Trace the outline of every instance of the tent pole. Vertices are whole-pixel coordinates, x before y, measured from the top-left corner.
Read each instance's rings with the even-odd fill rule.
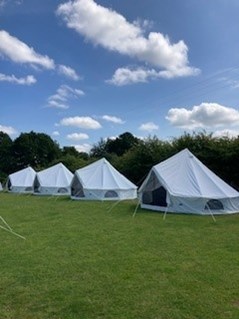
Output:
[[[168,205],[163,215],[163,220],[167,219],[166,218],[166,215],[168,211]]]
[[[138,201],[138,202],[135,209],[132,217],[134,218],[138,209],[140,202],[139,198]]]
[[[215,223],[216,221],[216,220],[209,206],[208,205],[207,203],[206,206],[207,206],[212,218]]]
[[[12,229],[7,223],[1,215],[0,218],[2,221],[11,232],[12,230]]]
[[[0,228],[16,236],[21,238],[22,239],[26,240],[26,238],[11,230],[0,225]]]
[[[114,207],[118,205],[122,200],[121,198],[120,200],[119,200],[111,206],[111,208],[107,211],[110,213]]]

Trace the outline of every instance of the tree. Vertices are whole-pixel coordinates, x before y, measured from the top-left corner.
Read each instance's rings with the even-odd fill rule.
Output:
[[[90,157],[97,158],[108,157],[107,149],[106,148],[107,142],[103,139],[101,138],[99,142],[93,145],[93,146],[90,152]]]
[[[88,160],[89,159],[89,155],[87,153],[83,152],[78,152],[75,147],[71,146],[67,146],[63,147],[62,151],[62,155],[64,156],[69,155],[73,156],[77,158],[80,158],[84,160]]]
[[[132,181],[137,185],[140,185],[148,173],[152,166],[171,156],[173,153],[172,145],[168,142],[161,141],[155,136],[147,139],[143,141],[139,141],[138,144],[133,147],[116,161],[115,165],[119,171]]]
[[[51,137],[46,134],[42,133],[36,133],[32,131],[29,133],[21,133],[19,137],[14,141],[13,147],[14,153],[14,157],[16,161],[17,168],[21,169],[29,165],[36,169],[37,168],[44,168],[49,165],[49,163],[56,159],[60,157],[61,153],[60,149],[57,143],[52,140]]]
[[[0,169],[1,175],[0,177],[2,181],[8,174],[12,172],[12,165],[13,161],[12,154],[12,149],[13,143],[10,137],[5,133],[4,132],[0,132]]]
[[[125,153],[130,149],[136,145],[138,145],[140,140],[130,133],[129,132],[125,132],[117,137],[116,139],[112,140],[113,139],[108,139],[106,143],[106,149],[108,153],[113,153],[119,156],[121,156]]]

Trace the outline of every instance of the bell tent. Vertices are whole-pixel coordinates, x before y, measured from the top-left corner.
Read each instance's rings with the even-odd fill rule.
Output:
[[[191,153],[188,149],[184,150],[164,161],[154,166],[149,173],[139,190],[139,199],[142,208],[159,211],[185,213],[190,213],[206,215],[213,214],[223,214],[239,212],[239,193],[210,170]]]
[[[70,193],[70,186],[73,176],[73,174],[61,163],[59,163],[55,165],[48,168],[37,173],[36,176],[34,183],[34,194],[45,195],[69,195]]]
[[[36,174],[35,170],[30,167],[28,167],[23,169],[9,175],[7,181],[6,185],[8,191],[16,193],[32,193],[33,191],[33,185]]]
[[[120,173],[104,158],[103,158],[91,164],[76,171],[73,178],[71,186],[71,197],[74,199],[101,200],[118,200],[133,199],[137,197],[137,187],[124,176]]]

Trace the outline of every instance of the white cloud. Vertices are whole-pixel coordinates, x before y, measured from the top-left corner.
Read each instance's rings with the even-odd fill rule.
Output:
[[[53,99],[50,97],[48,100],[48,106],[50,107],[62,109],[68,109],[69,107],[69,105],[63,103]]]
[[[94,44],[99,45],[111,51],[114,51],[124,55],[137,58],[139,60],[157,67],[163,70],[161,74],[162,77],[170,78],[180,76],[184,76],[195,75],[199,73],[198,69],[189,66],[188,55],[187,56],[188,49],[187,45],[182,40],[176,43],[172,44],[169,38],[158,32],[149,32],[148,37],[144,36],[147,30],[136,21],[132,23],[128,22],[122,15],[112,10],[102,6],[91,0],[78,0],[74,1],[70,1],[60,5],[57,10],[57,14],[62,17],[68,27],[73,29]]]
[[[68,134],[67,137],[67,139],[78,141],[78,140],[82,140],[89,139],[89,138],[88,134],[82,133],[71,133],[73,134]]]
[[[111,122],[117,124],[124,124],[125,122],[120,118],[113,116],[108,115],[104,115],[103,117],[102,115],[102,119],[107,120],[105,121]]]
[[[10,0],[0,0],[0,9],[7,5],[9,2],[10,4]],[[23,2],[23,0],[16,0],[11,2],[13,2],[13,3],[17,5],[21,5]]]
[[[111,136],[107,137],[103,139],[104,141],[111,140],[115,140],[119,137],[117,136]]]
[[[14,128],[10,126],[6,126],[0,125],[0,131],[1,131],[9,135],[14,135],[18,133]]]
[[[16,63],[24,63],[31,64],[36,66],[40,66],[47,69],[54,69],[55,65],[54,66],[54,61],[47,56],[45,55],[46,56],[41,55],[34,51],[34,49],[26,44],[15,37],[12,36],[7,32],[3,30],[1,31],[0,32],[0,55],[6,57],[12,61]]]
[[[83,117],[75,116],[77,117],[72,117],[64,118],[60,121],[60,125],[65,126],[69,126],[78,127],[84,129],[97,129],[101,128],[101,124],[97,121],[90,117]]]
[[[69,78],[76,81],[80,79],[80,77],[76,72],[75,70],[70,67],[63,65],[59,65],[58,67],[58,71],[59,73],[64,75]]]
[[[76,145],[72,145],[78,152],[82,152],[89,153],[92,147],[92,145],[85,143],[84,144]]]
[[[60,135],[59,131],[53,131],[52,134],[52,136],[60,136]]]
[[[229,129],[225,129],[221,130],[218,130],[213,133],[213,137],[222,137],[235,138],[239,136],[239,129],[235,130]]]
[[[238,110],[215,103],[202,103],[197,106],[193,106],[191,110],[184,108],[171,108],[168,112],[166,119],[174,126],[186,129],[207,128],[224,126],[231,125],[239,125],[239,112]]]
[[[143,131],[151,132],[155,130],[158,130],[159,129],[158,125],[157,125],[152,122],[148,122],[143,124],[138,128]]]
[[[153,78],[159,77],[159,73],[153,69],[149,70],[142,68],[138,68],[134,70],[126,67],[127,68],[118,68],[115,72],[112,78],[112,79],[105,81],[113,85],[120,86],[131,84],[140,83],[138,82],[144,83],[148,81],[148,79]]]
[[[50,96],[48,99],[48,106],[51,107],[66,109],[69,108],[69,105],[67,104],[70,99],[76,99],[84,95],[84,93],[82,90],[78,89],[74,89],[70,87],[67,85],[61,85],[57,90],[55,94]]]
[[[14,75],[7,75],[0,73],[0,81],[4,81],[21,85],[30,85],[36,83],[37,81],[34,76],[30,75],[27,76],[23,78],[18,78]]]

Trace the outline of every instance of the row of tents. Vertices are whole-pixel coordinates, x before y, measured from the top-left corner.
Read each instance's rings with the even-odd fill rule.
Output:
[[[164,161],[152,167],[148,175],[137,192],[137,186],[120,173],[104,158],[93,163],[78,170],[73,174],[61,163],[55,165],[39,172],[35,172],[30,166],[22,170],[9,175],[7,181],[6,187],[8,191],[18,193],[30,193],[42,195],[70,195],[72,199],[101,200],[121,200],[138,198],[141,207],[146,209],[167,212],[191,213],[207,215],[212,214],[220,214],[235,213],[239,212],[239,192],[226,183],[210,170],[191,153],[187,148]]]

